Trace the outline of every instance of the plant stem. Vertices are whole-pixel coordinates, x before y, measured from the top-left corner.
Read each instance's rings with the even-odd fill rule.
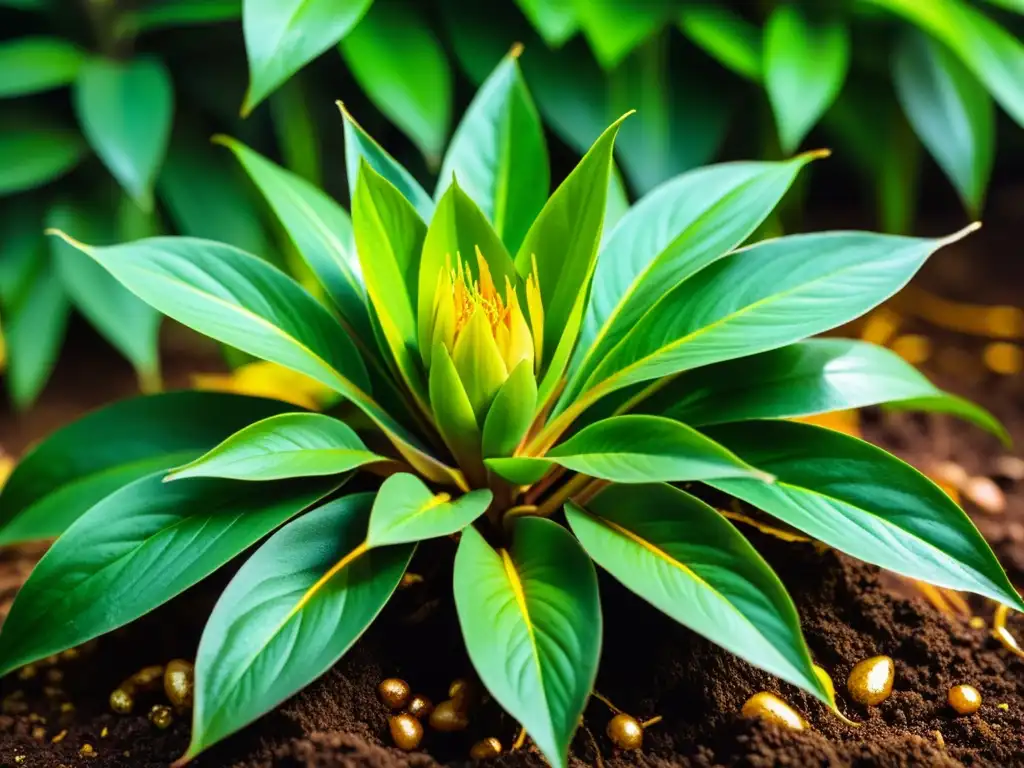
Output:
[[[584,490],[594,479],[585,475],[577,474],[546,499],[543,504],[538,507],[536,514],[539,516],[548,517],[555,513],[562,505],[574,495]]]

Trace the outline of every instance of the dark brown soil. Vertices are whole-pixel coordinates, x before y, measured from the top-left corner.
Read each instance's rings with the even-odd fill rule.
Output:
[[[1024,766],[1024,661],[1013,656],[983,630],[942,614],[904,587],[905,598],[894,594],[892,580],[833,551],[819,552],[810,544],[788,544],[744,528],[780,575],[796,601],[813,655],[835,680],[842,711],[863,727],[847,727],[820,705],[671,622],[608,579],[602,579],[606,632],[598,691],[638,718],[664,717],[646,731],[642,752],[617,751],[603,733],[611,712],[595,699],[573,744],[573,767],[646,768],[733,766]],[[426,582],[401,591],[378,622],[334,670],[273,713],[195,761],[196,767],[255,768],[282,766],[301,768],[429,768],[470,765],[467,753],[475,739],[496,735],[507,748],[517,728],[492,702],[478,704],[466,734],[427,733],[422,752],[408,755],[388,746],[387,713],[373,693],[381,678],[398,675],[435,700],[443,698],[449,681],[468,672],[449,594],[451,545],[444,541],[422,551],[413,566]],[[162,732],[146,721],[145,712],[160,696],[141,702],[136,715],[110,714],[106,698],[119,681],[142,666],[193,655],[209,607],[230,574],[224,573],[136,624],[102,639],[80,658],[41,668],[28,681],[12,676],[1,682],[0,766],[50,767],[90,765],[106,768],[165,766],[184,751],[189,736],[186,716]],[[1024,482],[998,476],[995,461],[1007,451],[978,431],[944,418],[869,414],[865,428],[868,436],[926,469],[938,460],[955,460],[971,473],[995,477],[1007,497],[1006,511],[996,516],[968,507],[1018,585],[1024,584]],[[932,371],[944,386],[975,397],[1003,419],[1020,444],[1024,441],[1024,381],[1015,378]],[[897,664],[894,694],[878,707],[866,708],[850,703],[844,680],[855,662],[878,653],[892,656]],[[738,716],[743,701],[761,689],[777,692],[809,718],[812,730],[795,733]],[[0,555],[0,600],[9,596],[36,553],[18,550]],[[944,703],[949,686],[968,682],[983,692],[984,704],[977,714],[959,717]],[[490,761],[497,768],[539,768],[545,761],[528,749]],[[957,346],[977,356],[976,340],[939,334],[936,345]],[[1024,620],[1013,620],[1011,630],[1024,639]],[[94,757],[79,757],[84,744],[92,745]],[[978,612],[988,619],[992,607],[978,602]]]

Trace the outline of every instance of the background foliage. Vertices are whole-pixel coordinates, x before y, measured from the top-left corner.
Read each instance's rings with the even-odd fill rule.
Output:
[[[35,399],[60,351],[70,311],[77,310],[134,365],[145,388],[158,385],[158,316],[70,246],[41,234],[53,225],[91,243],[104,244],[164,232],[211,238],[254,252],[305,277],[291,245],[228,151],[207,141],[215,132],[233,135],[340,198],[347,197],[336,98],[422,180],[435,174],[456,115],[499,59],[517,42],[525,45],[521,66],[546,125],[562,144],[555,144],[556,182],[608,123],[632,107],[639,113],[623,125],[615,157],[632,197],[685,170],[719,159],[786,157],[801,148],[832,147],[839,161],[829,168],[832,191],[854,186],[888,232],[910,230],[921,180],[942,172],[972,218],[980,215],[995,161],[1016,162],[1024,117],[1024,3],[1018,0],[839,0],[827,3],[783,0],[503,0],[489,4],[450,0],[0,0],[0,292],[0,311],[8,358],[6,386],[16,407]],[[797,217],[806,183],[797,188],[783,217]]]

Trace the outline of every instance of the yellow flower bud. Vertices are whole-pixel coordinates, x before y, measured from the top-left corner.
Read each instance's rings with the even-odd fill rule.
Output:
[[[429,336],[432,347],[440,343],[447,349],[478,420],[482,421],[496,393],[519,363],[525,361],[535,367],[538,345],[511,281],[506,277],[503,293],[495,285],[488,264],[477,248],[477,278],[473,278],[467,265],[460,259],[454,270],[449,263],[438,277]],[[532,275],[527,287],[528,301],[532,291],[538,304],[540,298]],[[424,363],[430,366],[432,353],[422,349]],[[531,320],[540,310],[535,310],[531,304]]]

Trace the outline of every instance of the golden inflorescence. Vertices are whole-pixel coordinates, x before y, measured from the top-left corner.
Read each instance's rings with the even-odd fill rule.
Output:
[[[880,655],[863,660],[854,666],[848,678],[847,686],[852,698],[860,704],[868,706],[874,706],[879,704],[889,697],[892,692],[895,674],[895,668],[893,660],[889,656]]]

